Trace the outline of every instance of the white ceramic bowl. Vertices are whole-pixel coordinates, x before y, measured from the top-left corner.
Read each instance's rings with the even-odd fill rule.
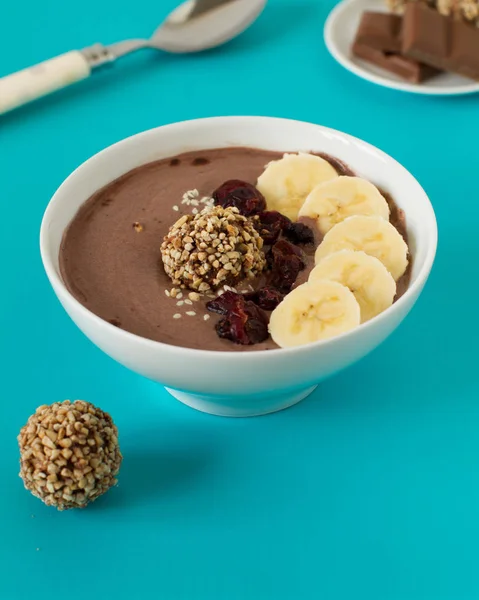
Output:
[[[174,397],[196,409],[221,416],[253,416],[280,410],[298,402],[312,392],[318,382],[359,360],[380,344],[408,314],[423,289],[434,261],[437,242],[437,227],[434,212],[426,194],[414,177],[392,158],[369,144],[342,133],[313,124],[273,118],[255,117],[221,117],[172,124],[136,135],[107,148],[84,163],[63,183],[48,205],[41,227],[41,255],[48,278],[63,307],[85,335],[107,354],[126,367],[165,386]],[[389,191],[406,214],[411,251],[414,257],[411,285],[405,295],[384,313],[354,330],[333,339],[298,348],[239,353],[196,350],[172,346],[142,338],[107,323],[82,306],[67,290],[60,275],[58,256],[63,232],[79,208],[95,191],[137,166],[187,151],[228,146],[248,146],[277,151],[322,151],[343,160],[360,175]]]

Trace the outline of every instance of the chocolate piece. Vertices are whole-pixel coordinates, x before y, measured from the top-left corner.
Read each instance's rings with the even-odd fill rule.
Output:
[[[415,60],[401,56],[402,16],[368,11],[363,14],[352,49],[353,54],[394,74],[409,82],[418,83],[425,81],[438,73],[436,69],[426,66]]]
[[[453,41],[451,49],[450,58],[451,70],[472,79],[479,80],[479,30],[468,25],[462,22],[452,22],[452,39]]]
[[[438,74],[439,70],[395,53],[384,52],[368,46],[355,43],[352,49],[354,55],[360,58],[378,66],[412,83],[420,83]]]
[[[437,68],[457,73],[473,79],[479,80],[479,30],[472,27],[466,23],[454,20],[441,14],[421,3],[412,3],[407,5],[403,20],[402,41],[402,51],[405,56],[420,61]]]
[[[354,43],[370,48],[388,52],[400,53],[401,49],[401,38],[400,40],[402,21],[402,17],[392,14],[367,11],[362,14]]]
[[[450,22],[448,18],[441,15],[436,11],[421,4],[407,4],[403,22],[403,31],[402,50],[406,55],[441,67],[448,56],[450,45]]]

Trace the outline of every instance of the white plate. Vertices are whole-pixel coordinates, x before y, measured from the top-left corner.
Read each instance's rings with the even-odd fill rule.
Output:
[[[437,95],[455,95],[475,93],[479,91],[479,83],[455,74],[445,73],[420,84],[411,84],[388,72],[367,62],[352,56],[351,47],[362,13],[367,10],[386,12],[384,0],[343,0],[332,10],[325,23],[324,34],[326,46],[333,57],[345,68],[360,77],[379,85],[399,90],[418,94]]]

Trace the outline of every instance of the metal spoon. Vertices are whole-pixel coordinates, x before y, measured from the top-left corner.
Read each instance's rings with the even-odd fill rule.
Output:
[[[133,39],[106,46],[99,44],[77,51],[72,51],[0,79],[0,114],[4,113],[31,101],[86,78],[102,66],[113,62],[118,58],[142,49],[152,49],[178,53],[196,52],[218,46],[234,38],[252,24],[263,10],[267,0],[188,0],[175,9],[154,33],[150,39]]]

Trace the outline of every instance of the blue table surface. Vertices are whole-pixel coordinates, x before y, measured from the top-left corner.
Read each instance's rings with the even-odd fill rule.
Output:
[[[479,598],[479,464],[477,350],[478,247],[477,142],[479,132],[478,97],[437,98],[408,95],[377,87],[346,72],[329,57],[322,38],[323,23],[334,2],[330,0],[272,0],[251,30],[224,48],[194,56],[138,55],[81,84],[0,118],[0,197],[5,210],[0,235],[2,293],[0,297],[1,402],[0,427],[0,600],[97,598],[187,600],[312,600],[466,600]],[[439,221],[439,251],[429,283],[409,318],[385,344],[357,365],[320,385],[314,395],[290,410],[267,417],[247,420],[228,420],[200,414],[176,402],[161,387],[126,370],[98,351],[69,320],[49,287],[39,257],[38,234],[43,211],[56,188],[73,169],[96,152],[129,135],[170,122],[199,117],[235,114],[280,116],[320,123],[356,135],[387,151],[411,170],[430,194]],[[111,413],[118,426],[124,459],[119,486],[84,511],[56,512],[26,492],[18,475],[17,432],[38,405],[65,399],[87,399]],[[2,4],[0,11],[0,76],[76,47],[149,34],[175,4],[175,0],[109,1],[27,0]]]

